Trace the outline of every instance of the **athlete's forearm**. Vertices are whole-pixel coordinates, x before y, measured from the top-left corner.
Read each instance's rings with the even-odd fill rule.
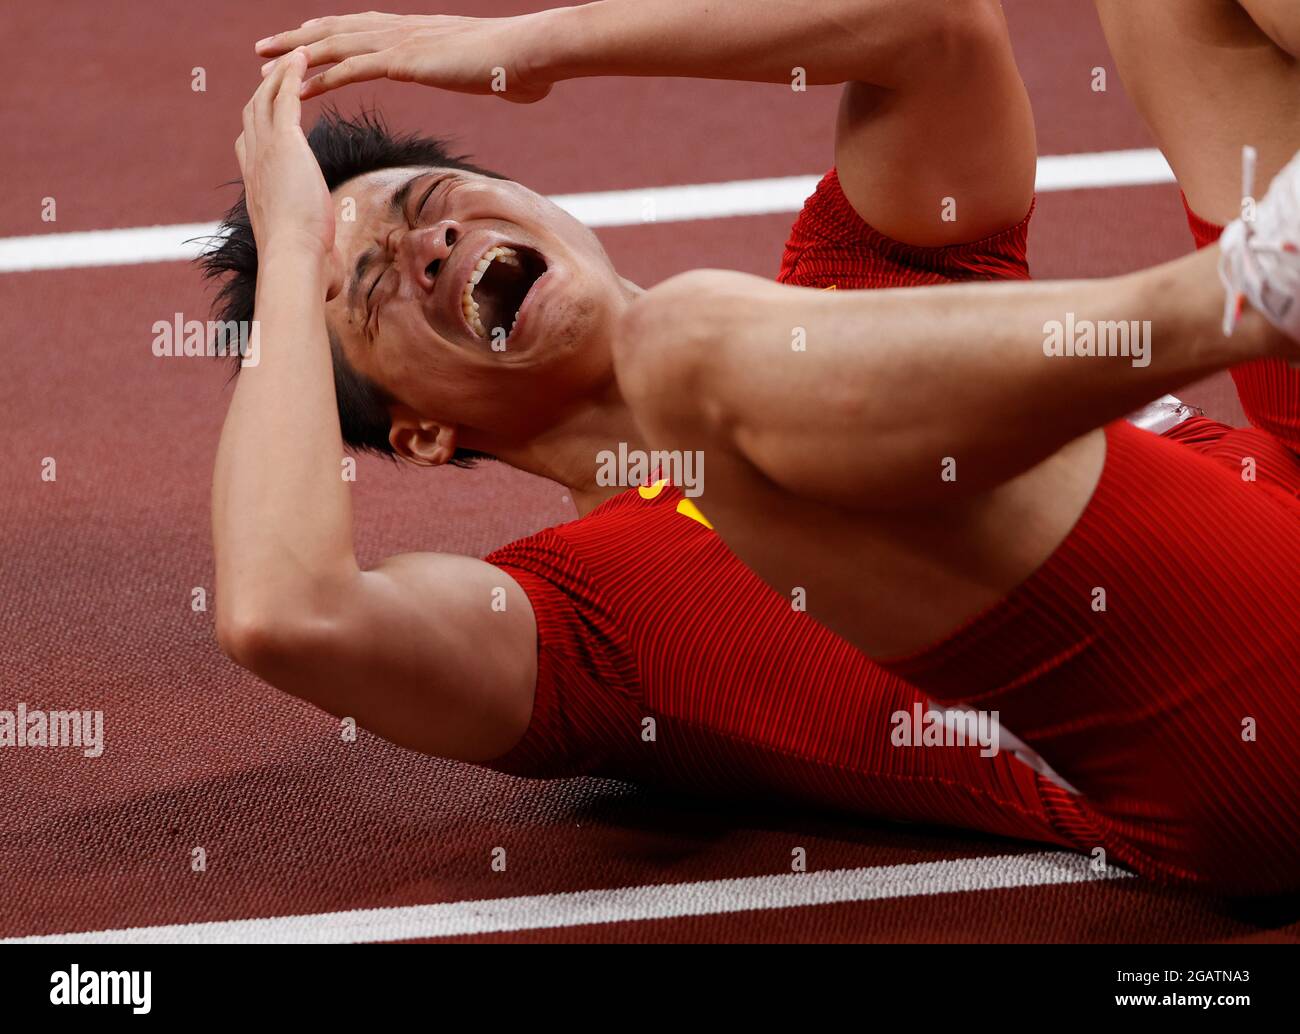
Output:
[[[791,3],[780,0],[600,0],[594,3],[546,12],[536,56],[552,81],[593,76],[664,76],[789,83],[800,67],[809,85],[863,81],[885,86],[895,85],[928,47],[941,46],[953,23],[985,4],[985,0],[819,0],[815,3]]]
[[[241,371],[224,425],[214,473],[213,518],[219,616],[247,623],[288,607],[319,605],[325,588],[354,572],[351,500],[342,476],[343,446],[338,422],[329,346],[322,302],[326,293],[320,258],[297,250],[277,250],[273,244],[264,254],[258,276],[255,316],[260,336],[260,362]]]

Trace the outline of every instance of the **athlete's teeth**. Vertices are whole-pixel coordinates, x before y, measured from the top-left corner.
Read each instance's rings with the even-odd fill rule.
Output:
[[[481,337],[487,338],[487,332],[479,316],[479,305],[473,298],[473,290],[493,261],[500,261],[516,267],[520,265],[517,253],[507,246],[495,246],[487,251],[481,258],[472,272],[462,292],[462,309],[467,322],[473,331]]]

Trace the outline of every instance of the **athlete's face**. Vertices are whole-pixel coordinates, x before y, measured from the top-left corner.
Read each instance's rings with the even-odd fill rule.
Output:
[[[327,320],[351,365],[390,394],[407,417],[451,429],[456,445],[492,451],[541,431],[560,408],[607,381],[610,374],[610,335],[625,300],[625,288],[593,233],[551,202],[515,182],[444,168],[401,168],[366,174],[334,189],[337,225],[332,296],[327,303]]]

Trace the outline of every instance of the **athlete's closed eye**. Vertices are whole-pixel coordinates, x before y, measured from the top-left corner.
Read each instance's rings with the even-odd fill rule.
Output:
[[[377,273],[372,282],[366,296],[366,307],[368,314],[374,313],[373,302],[373,296],[378,286],[391,267],[390,263],[385,261],[379,268]]]
[[[448,177],[443,176],[435,178],[421,196],[411,221],[413,226],[419,220],[427,203],[429,198],[440,183],[444,182]]]
[[[414,206],[414,210],[407,215],[407,221],[411,228],[415,228],[422,216],[429,200],[438,187],[454,179],[454,174],[448,173],[434,174],[431,182],[417,196],[413,190],[412,195],[418,197],[418,201]]]

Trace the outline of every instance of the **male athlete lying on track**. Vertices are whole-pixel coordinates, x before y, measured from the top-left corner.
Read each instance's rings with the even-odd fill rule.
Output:
[[[238,148],[248,199],[208,269],[228,275],[224,317],[261,320],[262,362],[242,372],[224,430],[214,483],[219,638],[230,655],[274,684],[414,748],[538,777],[598,772],[708,793],[776,796],[875,816],[956,825],[1094,850],[1149,874],[1247,894],[1296,888],[1298,879],[1296,505],[1283,489],[1121,424],[1093,429],[1203,372],[1296,347],[1251,309],[1225,339],[1215,250],[1117,281],[846,291],[1027,277],[1024,250],[1034,171],[1033,126],[997,4],[878,0],[800,5],[635,0],[506,19],[329,18],[261,45],[269,57],[309,44],[273,66],[246,111]],[[526,100],[544,96],[553,80],[584,74],[697,75],[782,82],[797,63],[813,82],[847,82],[832,170],[797,219],[782,265],[782,287],[735,274],[690,273],[646,294],[617,276],[591,233],[527,188],[450,162],[432,141],[393,141],[372,123],[324,122],[304,141],[298,87],[309,64],[350,55],[305,92],[381,75],[485,93],[498,66]],[[473,449],[568,485],[583,516],[486,557],[404,555],[362,572],[353,556],[350,500],[338,466],[345,442],[436,465]],[[933,698],[987,706],[1061,774],[1002,749],[895,746],[896,718]],[[706,449],[708,477],[698,510],[672,485],[620,491],[596,485],[597,453],[621,443]],[[1043,356],[1043,324],[1066,315],[1155,321],[1153,362]],[[1275,200],[1260,218],[1260,238],[1299,233],[1296,211]],[[790,603],[797,586],[818,618],[875,656],[905,659],[876,664]],[[356,199],[356,222],[334,220],[342,197]],[[944,197],[957,198],[959,221],[941,220]],[[1228,265],[1249,270],[1242,241]]]

